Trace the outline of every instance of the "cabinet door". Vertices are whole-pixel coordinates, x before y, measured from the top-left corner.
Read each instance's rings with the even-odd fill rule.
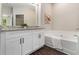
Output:
[[[6,49],[5,46],[6,48],[5,44],[6,46],[6,42],[5,38],[6,40],[5,35],[6,37],[5,32],[1,32],[0,35],[0,55],[5,55],[5,51]]]
[[[30,33],[26,32],[25,33],[24,32],[22,36],[21,34],[21,39],[23,39],[22,48],[22,53],[23,55],[31,53],[32,49],[32,34],[29,32]]]
[[[45,43],[44,35],[43,32],[40,32],[39,35],[39,47],[42,47]]]
[[[35,50],[43,46],[44,44],[44,39],[43,32],[36,30],[38,31],[34,31],[33,34],[33,50]]]
[[[35,50],[39,48],[39,33],[37,32],[33,32],[33,50]]]
[[[21,47],[20,42],[20,38],[14,38],[10,39],[7,39],[6,42],[6,55],[21,55]]]

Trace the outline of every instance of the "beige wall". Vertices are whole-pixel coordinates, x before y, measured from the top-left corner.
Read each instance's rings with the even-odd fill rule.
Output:
[[[79,4],[64,4],[60,3],[62,4],[54,4],[52,8],[53,9],[53,13],[52,17],[54,18],[54,23],[51,25],[53,25],[52,28],[56,30],[76,30],[74,29],[78,28],[78,23],[77,23],[79,19]]]
[[[51,27],[53,30],[76,30],[77,28],[79,28],[79,4],[76,3],[75,5],[74,3],[69,4],[67,3],[67,4],[66,3],[64,4],[64,3],[61,3],[59,4],[57,3],[57,4],[51,4],[49,5],[47,4],[48,6],[46,6],[47,10],[46,12],[52,16],[52,20],[53,21],[51,25],[49,24],[48,27]],[[48,6],[50,6],[49,8]],[[49,10],[50,8],[51,10]],[[53,7],[51,8],[51,7]]]
[[[46,16],[50,16],[51,18],[51,23],[49,24],[45,24],[45,26],[44,24],[45,28],[50,29],[52,29],[52,20],[53,22],[52,13],[53,10],[52,9],[52,4],[49,3],[47,4],[48,3],[44,4],[45,9],[43,10],[45,10],[44,13]],[[44,21],[45,23],[45,20]]]

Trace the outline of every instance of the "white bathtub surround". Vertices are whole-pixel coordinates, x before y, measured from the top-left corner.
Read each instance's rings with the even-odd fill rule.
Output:
[[[54,49],[58,48],[56,49],[67,54],[69,54],[74,55],[79,54],[79,32],[77,31],[49,31],[45,32],[45,40],[46,38],[45,45],[46,45],[52,48],[56,48]],[[60,49],[58,49],[59,47]],[[60,43],[61,43],[61,44],[60,45]],[[58,44],[58,45],[57,46],[57,44]],[[61,49],[61,48],[62,48],[63,49]]]
[[[60,49],[62,49],[61,39],[63,39],[61,37],[53,36],[53,34],[47,34],[45,35],[48,40],[50,39],[51,40],[51,44],[50,42],[51,46],[53,46],[53,48]]]
[[[53,48],[60,49],[62,49],[61,39],[54,38],[52,41],[53,45]]]

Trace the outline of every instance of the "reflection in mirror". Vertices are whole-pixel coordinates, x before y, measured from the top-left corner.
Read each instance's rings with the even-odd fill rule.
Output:
[[[16,26],[22,26],[20,25],[24,24],[24,15],[16,15]]]
[[[36,17],[37,19],[36,12],[36,6],[33,5],[28,3],[24,4],[26,3],[3,3],[2,6],[2,20],[1,24],[4,26],[20,26],[26,24],[29,26],[37,26],[37,20]]]
[[[11,25],[12,21],[12,10],[11,6],[7,6],[6,4],[2,4],[2,25],[7,26],[11,26],[12,24]]]

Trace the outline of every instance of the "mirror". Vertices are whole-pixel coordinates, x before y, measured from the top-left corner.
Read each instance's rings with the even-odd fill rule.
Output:
[[[36,5],[29,3],[2,3],[2,20],[1,24],[5,26],[21,26],[27,24],[25,25],[32,26],[37,26],[37,18],[36,13],[37,15],[36,9]]]

